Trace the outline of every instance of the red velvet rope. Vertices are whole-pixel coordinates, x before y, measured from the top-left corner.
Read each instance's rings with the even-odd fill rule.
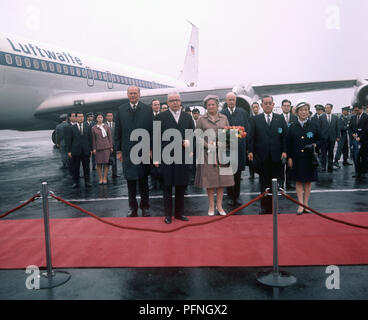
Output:
[[[35,199],[40,198],[40,194],[38,193],[36,194],[29,199],[29,200],[15,208],[10,210],[5,213],[1,215],[0,214],[0,219],[5,217],[13,212],[22,208],[35,200]]]
[[[166,233],[170,233],[186,228],[196,226],[200,226],[220,221],[227,218],[257,201],[263,198],[268,192],[266,191],[260,195],[256,198],[236,209],[232,211],[225,216],[218,217],[214,219],[208,221],[196,223],[190,223],[168,230],[161,230],[157,229],[145,228],[130,227],[117,224],[103,219],[92,213],[57,196],[51,193],[51,197],[84,213],[96,219],[101,222],[118,228],[130,230],[143,231],[147,232]]]
[[[358,228],[367,229],[368,229],[368,226],[364,226],[348,222],[337,219],[327,216],[324,215],[312,209],[305,205],[300,203],[296,200],[292,198],[292,197],[281,191],[281,193],[284,197],[300,206],[304,207],[305,209],[309,210],[313,213],[322,218],[332,221],[342,224]]]

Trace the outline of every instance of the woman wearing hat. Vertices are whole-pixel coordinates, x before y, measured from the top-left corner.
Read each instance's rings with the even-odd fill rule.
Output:
[[[96,167],[99,178],[99,184],[107,184],[107,176],[109,168],[110,154],[113,150],[113,144],[110,127],[105,123],[103,123],[104,117],[102,113],[97,113],[96,118],[97,124],[92,127],[92,131],[93,153],[96,157],[96,162],[97,166]],[[104,166],[104,171],[102,176],[102,166]]]
[[[314,162],[313,153],[315,152],[315,148],[320,146],[323,142],[323,135],[322,135],[319,127],[309,119],[309,115],[310,105],[305,102],[299,102],[296,107],[296,114],[298,118],[297,122],[291,124],[287,137],[287,143],[288,165],[291,169],[291,175],[296,182],[296,189],[298,201],[308,207],[308,205],[311,189],[311,182],[317,181],[318,177],[316,164]],[[302,207],[300,205],[296,213],[301,214],[307,212],[309,212]]]
[[[219,106],[219,100],[217,96],[209,95],[204,100],[204,108],[207,109],[207,113],[199,118],[197,124],[196,128],[201,130],[207,134],[211,133],[211,139],[205,136],[196,135],[198,140],[203,143],[204,148],[203,157],[203,162],[198,156],[198,149],[197,152],[197,167],[195,181],[195,185],[198,187],[207,189],[209,204],[208,216],[215,216],[215,206],[214,199],[215,193],[217,190],[216,208],[220,215],[227,215],[222,206],[224,187],[229,187],[234,185],[233,175],[225,175],[221,174],[220,166],[216,154],[218,130],[230,125],[226,116],[218,112]],[[212,155],[216,155],[213,158]]]

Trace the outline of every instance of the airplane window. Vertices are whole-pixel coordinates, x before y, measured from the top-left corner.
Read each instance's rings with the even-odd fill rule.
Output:
[[[40,68],[39,61],[35,59],[33,59],[33,65],[35,69],[39,69]]]
[[[41,61],[41,66],[44,71],[47,71],[47,63],[45,61]]]
[[[63,65],[65,66],[63,66],[64,72],[66,74],[70,73],[69,72],[68,66]]]
[[[56,69],[58,73],[61,73],[62,71],[61,65],[60,64],[56,64]]]
[[[8,64],[12,64],[12,58],[10,54],[6,54],[5,57],[7,65]]]
[[[89,69],[87,69],[88,78],[92,79],[92,71]]]
[[[115,82],[117,82],[115,75],[112,75],[113,82],[117,83]]]
[[[106,82],[107,78],[106,73],[103,73],[103,78]]]
[[[29,58],[25,58],[24,60],[25,64],[26,67],[29,68],[31,67],[31,62]]]
[[[84,78],[87,77],[87,73],[86,69],[82,69],[82,75]]]
[[[49,65],[49,69],[51,72],[55,72],[55,68],[54,64],[50,62]]]
[[[109,82],[113,81],[112,80],[111,73],[108,73],[107,76]]]
[[[93,71],[93,75],[94,79],[97,79],[97,72],[95,71]]]
[[[100,72],[98,72],[98,77],[101,81],[102,79],[102,73]]]
[[[16,56],[15,59],[17,66],[22,66],[22,60],[20,56]]]
[[[70,66],[70,71],[71,75],[75,75],[75,71],[74,67]]]
[[[79,68],[76,68],[76,73],[79,78],[81,76],[81,72]]]

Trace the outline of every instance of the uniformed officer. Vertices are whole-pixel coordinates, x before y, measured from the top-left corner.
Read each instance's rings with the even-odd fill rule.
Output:
[[[313,155],[315,148],[323,143],[324,137],[319,126],[309,120],[309,111],[310,105],[305,102],[299,102],[296,107],[296,112],[298,117],[298,121],[291,124],[288,131],[287,140],[287,145],[288,165],[291,169],[291,175],[296,182],[296,190],[298,201],[308,207],[308,203],[311,190],[311,182],[318,180],[318,176],[317,169]],[[300,205],[296,213],[301,214],[307,211]]]
[[[68,169],[68,159],[65,142],[64,130],[68,125],[67,120],[67,116],[68,115],[64,114],[60,116],[61,123],[57,125],[55,130],[56,134],[56,142],[57,146],[59,149],[61,157],[62,163],[62,167],[61,165],[60,169]]]
[[[334,164],[335,167],[340,168],[340,166],[338,162],[341,158],[341,154],[343,154],[343,166],[348,166],[353,164],[348,161],[349,155],[349,144],[348,133],[350,122],[349,112],[350,108],[349,106],[342,108],[342,113],[339,118],[340,123],[341,137],[339,142],[338,143],[337,150],[335,155]]]

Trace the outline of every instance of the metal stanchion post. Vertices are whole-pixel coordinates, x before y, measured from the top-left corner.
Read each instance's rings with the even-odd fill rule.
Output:
[[[49,289],[54,287],[59,286],[67,282],[71,277],[71,276],[68,272],[59,270],[55,271],[52,268],[52,259],[50,237],[49,219],[49,215],[48,194],[49,194],[47,182],[42,182],[42,196],[43,206],[44,226],[45,236],[46,254],[47,272],[41,273],[40,278],[40,289]]]
[[[278,184],[277,179],[272,179],[272,191],[273,225],[273,272],[262,272],[257,275],[257,280],[261,283],[265,285],[270,286],[274,288],[281,288],[286,287],[292,285],[296,283],[296,278],[288,273],[280,271],[278,263],[278,222],[277,218],[278,212]]]

